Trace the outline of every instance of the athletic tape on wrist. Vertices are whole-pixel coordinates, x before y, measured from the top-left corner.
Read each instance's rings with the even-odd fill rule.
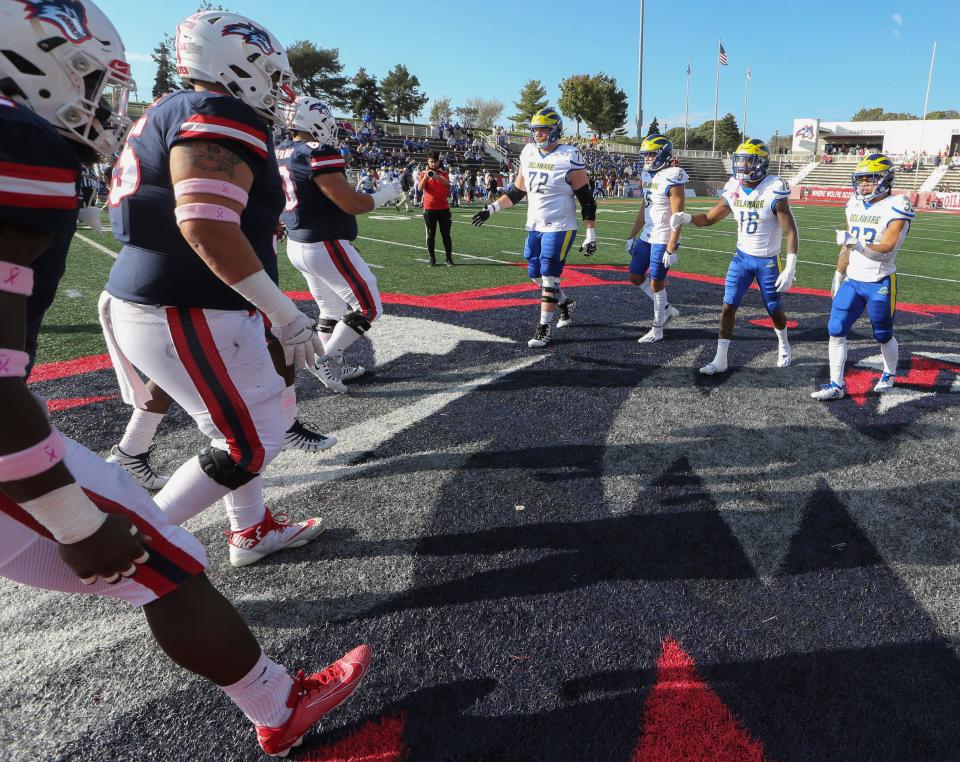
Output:
[[[191,219],[203,219],[236,224],[240,225],[241,219],[238,213],[222,205],[206,203],[191,203],[176,207],[175,216],[178,224]]]
[[[51,427],[51,433],[38,443],[23,450],[0,456],[0,482],[19,480],[28,478],[43,473],[64,459],[65,445],[61,434],[55,427]]]
[[[0,378],[11,377],[26,377],[26,368],[29,362],[29,356],[26,352],[10,349],[0,348]]]
[[[0,291],[26,296],[31,296],[33,289],[33,272],[32,268],[3,261],[0,261]]]
[[[56,541],[63,544],[70,544],[86,539],[97,531],[107,519],[107,514],[99,510],[86,495],[77,483],[73,483],[53,490],[37,498],[20,503],[20,506],[51,533]]]
[[[499,202],[495,201],[487,207],[487,208],[491,215],[500,211],[501,211],[501,206]]]
[[[176,198],[186,195],[195,194],[205,194],[223,197],[234,201],[246,207],[249,197],[247,192],[242,188],[232,183],[220,180],[201,178],[193,178],[180,181],[174,185],[174,193]]]

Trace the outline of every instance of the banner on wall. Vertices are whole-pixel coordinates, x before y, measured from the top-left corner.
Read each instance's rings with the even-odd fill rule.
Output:
[[[794,119],[792,147],[792,152],[801,152],[816,153],[820,121],[819,119]]]

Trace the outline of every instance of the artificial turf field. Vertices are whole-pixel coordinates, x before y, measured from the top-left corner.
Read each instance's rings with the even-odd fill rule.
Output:
[[[377,369],[344,396],[332,397],[306,374],[299,385],[302,417],[339,437],[339,445],[325,454],[282,453],[265,474],[269,504],[294,516],[321,515],[328,529],[315,543],[240,570],[226,564],[223,510],[216,505],[188,523],[208,549],[211,577],[249,620],[269,653],[292,669],[317,669],[361,640],[372,644],[375,667],[357,695],[308,736],[298,758],[311,760],[549,760],[638,762],[684,760],[960,760],[960,515],[956,499],[960,466],[960,218],[920,213],[899,257],[901,384],[882,398],[869,392],[879,373],[876,346],[862,321],[851,336],[847,398],[825,406],[807,394],[826,376],[826,321],[840,207],[796,207],[802,247],[795,291],[785,303],[793,328],[794,365],[775,369],[776,344],[755,291],[747,295],[730,352],[731,373],[704,379],[695,369],[711,358],[733,225],[687,232],[668,294],[681,313],[656,346],[635,343],[651,322],[651,302],[625,280],[623,244],[635,207],[632,202],[600,202],[598,256],[571,255],[563,283],[579,309],[547,351],[528,350],[539,302],[521,267],[522,216],[508,210],[477,231],[454,209],[455,268],[426,269],[419,218],[390,211],[362,220],[359,245],[384,291],[385,315],[351,357]],[[261,758],[248,724],[217,689],[178,671],[157,651],[139,614],[116,602],[37,593],[4,583],[0,585],[0,745],[2,758],[84,760],[240,760]],[[56,423],[96,452],[117,442],[128,416],[106,363],[94,306],[112,260],[98,249],[78,240],[43,336],[33,388],[51,400]],[[175,410],[161,428],[155,463],[171,470],[203,444],[191,421]],[[303,283],[282,257],[284,288],[302,293]],[[115,250],[111,238],[85,237]]]

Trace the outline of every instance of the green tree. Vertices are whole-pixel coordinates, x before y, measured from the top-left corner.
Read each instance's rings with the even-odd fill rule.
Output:
[[[429,112],[429,120],[433,123],[437,123],[449,120],[452,116],[451,98],[445,96],[436,99],[432,102]]]
[[[611,135],[625,124],[627,118],[628,102],[627,94],[617,86],[616,79],[603,73],[599,73],[593,79],[599,109],[586,117],[585,121],[588,127],[599,136],[606,135]]]
[[[647,129],[647,135],[654,134],[660,134],[660,128],[659,123],[656,117],[654,117]]]
[[[561,81],[559,85],[561,94],[558,100],[558,108],[562,113],[576,122],[576,134],[579,138],[581,123],[586,120],[589,115],[597,112],[601,107],[599,100],[599,95],[594,78],[586,74],[576,74],[568,77]]]
[[[360,118],[365,110],[369,110],[374,119],[383,120],[387,118],[387,112],[380,93],[380,89],[376,77],[369,75],[362,66],[351,80],[352,86],[350,90],[350,111],[355,118]]]
[[[291,67],[297,78],[297,89],[304,95],[320,99],[336,109],[346,109],[352,102],[352,94],[349,87],[349,80],[342,75],[343,67],[339,60],[339,49],[328,49],[319,47],[309,40],[298,40],[288,47],[287,52]]]
[[[151,96],[156,99],[167,93],[179,90],[179,80],[176,75],[176,70],[171,50],[174,42],[168,33],[164,38],[154,49],[151,55],[152,60],[157,64],[157,70]]]
[[[526,129],[533,114],[547,106],[546,90],[540,81],[534,79],[527,82],[521,89],[518,100],[512,103],[517,110],[515,114],[509,117],[510,121],[520,129]]]
[[[736,119],[732,114],[728,113],[717,121],[717,127],[716,150],[723,152],[733,152],[740,143],[740,131]],[[714,121],[710,120],[705,122],[696,129],[697,135],[706,142],[706,148],[709,149],[713,141],[713,131]]]
[[[465,103],[465,111],[474,117],[471,126],[482,128],[492,128],[501,115],[504,109],[504,104],[500,101],[496,99],[488,99],[480,97],[473,97],[467,99]]]
[[[456,108],[455,111],[458,119],[464,127],[471,128],[478,126],[479,116],[477,108],[465,105]]]
[[[928,112],[927,117],[929,119],[960,119],[960,111],[951,109],[952,110],[941,110]]]
[[[380,86],[381,96],[389,114],[393,115],[398,123],[403,117],[409,119],[419,114],[429,99],[427,95],[420,92],[420,83],[418,78],[410,73],[403,64],[397,64],[382,80]]]
[[[792,138],[788,130],[785,132],[777,133],[768,139],[767,144],[772,153],[789,152],[792,148]]]
[[[886,112],[882,107],[874,107],[870,108],[862,108],[853,115],[851,121],[893,121],[900,120],[919,119],[917,115],[907,112]]]

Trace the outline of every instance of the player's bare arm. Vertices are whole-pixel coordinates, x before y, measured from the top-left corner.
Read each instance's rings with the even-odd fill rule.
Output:
[[[188,219],[179,224],[181,234],[216,276],[230,286],[261,270],[262,266],[240,225],[212,219]],[[174,186],[184,180],[205,179],[226,181],[248,193],[253,183],[253,171],[238,155],[211,141],[190,141],[174,146],[170,153],[170,169],[171,181]],[[177,208],[190,204],[201,204],[224,207],[238,215],[242,214],[245,205],[235,200],[208,193],[190,193],[177,197]]]
[[[344,174],[338,172],[314,176],[314,182],[319,189],[345,213],[355,215],[369,212],[376,208],[376,203],[373,195],[357,191],[352,187]]]
[[[799,253],[799,234],[795,219],[789,206],[788,200],[784,198],[777,203],[776,210],[777,219],[787,243],[787,252],[794,253]]]
[[[51,467],[28,477],[0,482],[0,491],[25,508],[58,539],[72,541],[59,544],[62,558],[81,578],[95,580],[97,576],[114,581],[135,569],[133,561],[144,562],[147,556],[142,543],[150,539],[130,532],[132,525],[126,517],[102,514],[82,491],[61,459]],[[5,413],[0,419],[0,456],[22,453],[48,439],[53,432],[44,411],[28,389],[24,377],[0,377],[0,407]],[[37,233],[15,225],[3,224],[0,228],[0,247],[5,261],[15,265],[27,267],[46,250],[52,240],[52,236]],[[26,296],[0,291],[0,347],[22,353],[26,328]]]
[[[697,227],[708,227],[716,224],[728,216],[731,210],[725,201],[721,199],[716,205],[705,213],[691,215],[682,211],[671,216],[670,224],[672,229],[677,229],[680,225],[690,223]]]
[[[865,256],[875,261],[885,261],[888,255],[894,251],[905,227],[908,224],[906,220],[901,219],[892,221],[888,224],[881,240],[870,244],[863,244],[861,249],[858,247],[855,249]]]

